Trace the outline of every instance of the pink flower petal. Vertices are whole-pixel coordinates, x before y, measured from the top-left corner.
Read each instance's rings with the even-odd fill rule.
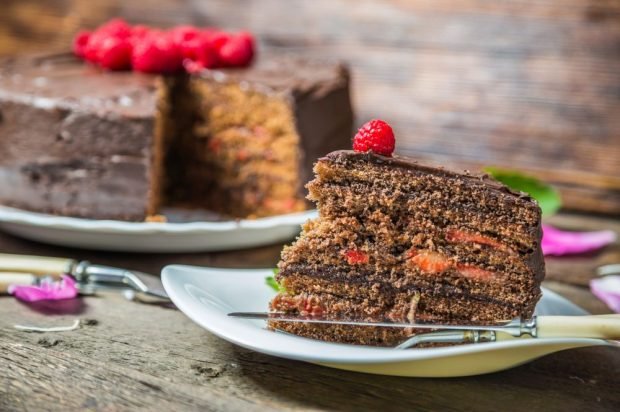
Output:
[[[28,302],[32,302],[44,300],[58,300],[75,298],[78,292],[75,285],[75,281],[71,276],[63,275],[60,281],[47,280],[43,280],[40,285],[36,286],[10,285],[7,291],[18,299]]]
[[[616,313],[620,313],[620,276],[616,275],[611,275],[590,280],[590,286],[592,293],[604,302]]]
[[[610,230],[590,232],[573,232],[561,230],[549,225],[543,225],[543,231],[542,248],[544,255],[554,255],[558,256],[570,254],[578,254],[597,250],[615,241],[617,237],[616,233]]]

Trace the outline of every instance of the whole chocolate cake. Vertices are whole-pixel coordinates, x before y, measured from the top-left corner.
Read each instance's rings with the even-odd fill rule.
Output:
[[[340,64],[294,58],[264,57],[250,67],[203,70],[193,74],[155,75],[124,71],[106,71],[89,65],[68,53],[0,59],[0,204],[40,212],[97,219],[119,219],[139,221],[160,213],[162,205],[178,205],[207,209],[231,217],[256,217],[298,211],[305,208],[303,185],[310,177],[312,164],[319,156],[348,144],[352,122],[348,71]]]
[[[515,193],[489,177],[458,173],[421,165],[411,159],[377,154],[370,152],[336,151],[320,159],[314,169],[316,177],[308,186],[310,199],[318,205],[319,217],[305,225],[302,233],[294,244],[284,249],[276,279],[284,290],[270,303],[273,311],[340,319],[407,322],[470,323],[509,320],[518,316],[530,317],[541,294],[540,284],[544,276],[544,263],[541,251],[541,212],[536,202],[522,193]],[[344,326],[270,321],[272,327],[300,335],[329,341],[375,345],[394,345],[414,333],[413,329]]]

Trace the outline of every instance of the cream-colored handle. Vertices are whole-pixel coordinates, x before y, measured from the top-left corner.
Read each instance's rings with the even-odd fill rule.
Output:
[[[29,273],[15,272],[0,272],[0,294],[4,294],[8,293],[8,289],[9,285],[32,285],[36,283],[37,277],[34,275]]]
[[[27,273],[39,276],[44,276],[49,275],[58,277],[64,273],[70,273],[76,263],[73,259],[35,256],[7,254],[0,254],[0,272],[14,272]]]
[[[616,340],[620,340],[620,315],[613,315],[569,316],[538,316],[537,321],[538,337],[543,338],[569,337],[576,338],[594,338]]]

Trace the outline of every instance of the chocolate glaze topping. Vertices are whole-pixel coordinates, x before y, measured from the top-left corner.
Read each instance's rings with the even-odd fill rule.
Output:
[[[412,171],[418,171],[444,177],[455,178],[461,178],[474,184],[483,184],[491,189],[517,197],[526,201],[532,201],[532,205],[536,205],[536,201],[526,193],[513,191],[508,187],[494,179],[487,174],[476,174],[466,171],[462,173],[451,171],[442,167],[433,167],[428,165],[424,165],[413,159],[408,157],[396,155],[392,157],[388,157],[370,152],[364,153],[357,152],[350,150],[341,150],[330,153],[321,159],[334,161],[343,160],[354,160],[371,162],[380,165],[382,164]]]

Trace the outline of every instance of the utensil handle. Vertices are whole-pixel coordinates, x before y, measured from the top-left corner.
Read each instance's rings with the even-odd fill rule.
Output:
[[[49,276],[60,277],[60,275],[65,273],[70,274],[77,262],[73,259],[23,255],[5,254],[0,254],[0,272],[15,272],[26,273],[38,276]]]
[[[11,285],[32,285],[36,283],[37,277],[33,275],[28,273],[10,272],[0,272],[0,294],[8,294],[8,287]]]
[[[609,339],[616,340],[620,339],[620,315],[611,314],[613,315],[570,316],[537,316],[537,335],[541,338],[568,337]]]

